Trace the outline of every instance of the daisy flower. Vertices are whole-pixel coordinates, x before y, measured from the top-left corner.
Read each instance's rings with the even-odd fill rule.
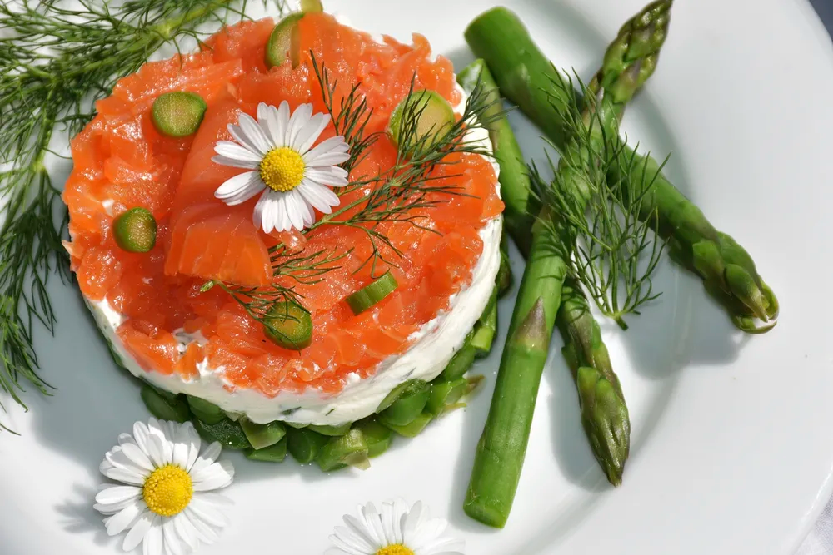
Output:
[[[253,222],[266,233],[304,229],[315,221],[313,208],[328,215],[341,199],[329,188],[347,186],[347,172],[337,165],[349,160],[348,146],[342,136],[334,136],[311,148],[331,120],[328,114],[312,114],[312,104],[303,104],[291,113],[288,103],[284,100],[278,109],[261,102],[257,108],[257,120],[244,113],[239,116],[238,124],[227,127],[235,141],[219,141],[215,147],[216,156],[211,159],[216,163],[248,170],[224,182],[215,192],[215,196],[230,206],[238,205],[262,193],[253,213]]]
[[[359,506],[357,516],[347,515],[343,517],[346,527],[338,527],[330,537],[333,546],[327,551],[325,555],[464,555],[464,541],[442,535],[448,525],[445,520],[438,518],[431,518],[428,509],[420,502],[416,502],[411,508],[404,500],[398,499],[392,502],[382,503],[381,511],[377,511],[373,504]]]
[[[133,428],[133,434],[121,434],[118,445],[109,451],[100,465],[100,471],[108,478],[121,484],[104,484],[97,495],[95,509],[107,516],[104,521],[108,535],[112,536],[127,531],[121,547],[126,551],[131,551],[143,543],[143,555],[182,555],[190,553],[201,542],[210,543],[217,539],[219,530],[228,523],[220,507],[229,503],[225,497],[212,491],[231,485],[234,472],[232,465],[227,461],[215,462],[222,450],[220,443],[203,446],[201,439],[189,421],[184,424],[153,419],[146,424],[137,421]]]

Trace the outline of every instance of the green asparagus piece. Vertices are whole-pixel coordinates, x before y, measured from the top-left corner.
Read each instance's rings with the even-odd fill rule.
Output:
[[[393,433],[390,429],[379,423],[377,419],[373,417],[369,417],[358,422],[353,426],[361,431],[368,447],[368,457],[373,458],[377,457],[384,453],[391,446],[393,439]]]
[[[630,422],[627,408],[619,381],[612,368],[608,352],[602,340],[599,326],[593,318],[586,299],[579,288],[572,284],[565,284],[562,290],[562,304],[557,317],[557,324],[565,344],[562,351],[576,383],[582,415],[582,424],[594,455],[612,485],[619,485],[629,452],[630,442]]]
[[[286,427],[282,422],[276,421],[266,424],[257,424],[252,422],[246,418],[241,418],[239,422],[246,436],[253,448],[257,450],[266,448],[276,444],[284,438],[286,434]]]
[[[463,344],[453,356],[442,373],[443,378],[450,381],[462,377],[469,369],[473,364],[476,358],[477,350],[471,345],[470,340],[474,333],[473,329],[467,336]]]
[[[550,238],[546,235],[541,221],[536,221],[533,229],[531,253],[523,275],[497,377],[489,413],[479,442],[464,505],[465,512],[471,517],[490,526],[502,528],[506,523],[516,491],[527,447],[538,390],[548,351],[556,314],[561,301],[561,289],[567,270],[564,260],[552,249],[547,248]]]
[[[502,240],[500,252],[501,256],[501,262],[496,280],[498,291],[498,298],[502,298],[507,293],[511,287],[513,282],[513,278],[509,256],[505,239]],[[531,226],[524,234],[517,233],[517,237],[526,236],[530,236]],[[510,211],[505,209],[504,213],[505,217]]]
[[[422,411],[427,403],[430,392],[430,387],[426,382],[419,380],[413,380],[410,385],[391,406],[378,414],[378,418],[382,424],[387,425],[405,426],[413,421]]]
[[[505,116],[499,90],[484,61],[478,60],[459,73],[457,78],[459,85],[470,94],[479,83],[490,100],[490,107],[484,116],[491,123],[487,125],[495,157],[501,169],[499,180],[501,187],[502,199],[507,207],[504,213],[504,223],[521,251],[528,254],[531,240],[530,232],[534,219],[533,212],[527,210],[530,188],[524,158],[508,120]]]
[[[491,351],[494,340],[497,333],[497,301],[498,289],[497,285],[493,290],[492,294],[482,315],[475,325],[474,332],[468,342],[475,350],[475,354],[476,358],[482,358],[488,356]]]
[[[642,197],[641,218],[659,218],[658,232],[668,243],[676,260],[700,276],[707,290],[721,302],[738,328],[748,333],[763,333],[775,326],[778,313],[778,302],[773,292],[761,278],[750,255],[729,236],[716,230],[701,211],[660,174],[653,183],[650,192]],[[569,95],[564,94],[565,80],[533,42],[522,22],[510,11],[504,8],[495,8],[484,13],[472,22],[466,30],[466,39],[476,55],[484,59],[491,70],[504,96],[513,102],[544,131],[557,147],[564,148],[570,139],[565,121],[570,112]],[[645,174],[652,175],[658,171],[659,165],[652,157],[639,155],[626,146],[621,154],[619,164],[613,164],[609,176],[613,186],[642,183]],[[591,81],[590,90],[596,94],[606,86],[605,77]],[[609,97],[613,103],[618,92],[614,89]],[[608,55],[616,59],[616,52],[608,51]]]
[[[203,399],[189,395],[187,395],[186,398],[192,413],[199,419],[208,424],[215,424],[223,420],[226,416],[223,410],[216,405]]]
[[[279,442],[267,447],[256,449],[252,448],[245,451],[245,455],[248,459],[258,461],[275,463],[279,463],[285,460],[287,453],[287,439],[283,438]]]
[[[313,462],[322,446],[329,441],[329,437],[305,428],[303,429],[295,429],[289,428],[287,436],[288,448],[289,452],[298,463],[304,464]]]
[[[221,443],[224,448],[233,449],[246,449],[252,447],[242,428],[239,423],[225,418],[217,424],[208,424],[198,419],[193,419],[192,421],[198,434],[208,441],[217,442]]]
[[[324,472],[328,472],[349,466],[364,469],[369,468],[368,453],[368,446],[360,429],[351,429],[348,433],[340,437],[333,437],[321,447],[316,457],[316,462]]]
[[[352,423],[345,423],[338,425],[309,425],[308,429],[326,436],[342,436],[350,430]]]
[[[401,436],[409,438],[413,438],[423,431],[425,427],[429,424],[433,417],[429,414],[423,414],[425,413],[419,415],[409,423],[404,425],[399,425],[386,422],[381,422],[386,426]]]
[[[147,384],[142,384],[141,397],[144,403],[154,417],[164,420],[170,420],[182,423],[186,422],[191,417],[187,402],[179,396],[167,392],[163,392]]]
[[[468,389],[468,381],[464,378],[459,378],[452,381],[439,381],[432,383],[430,395],[425,408],[426,413],[437,416],[443,413],[451,407],[458,403]]]

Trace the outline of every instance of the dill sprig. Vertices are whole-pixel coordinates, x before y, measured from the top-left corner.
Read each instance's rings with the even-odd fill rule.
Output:
[[[461,187],[448,184],[447,179],[458,177],[462,174],[435,175],[438,168],[455,164],[452,153],[472,153],[487,156],[491,155],[480,143],[467,140],[468,133],[474,129],[488,126],[496,115],[488,114],[494,101],[478,83],[470,94],[461,118],[437,132],[433,128],[420,134],[418,124],[426,105],[412,102],[401,112],[399,144],[395,164],[375,175],[354,177],[345,191],[365,190],[367,195],[346,204],[331,214],[325,216],[304,231],[308,234],[321,226],[330,225],[349,227],[362,231],[371,245],[371,255],[356,269],[356,273],[370,264],[372,278],[382,274],[376,270],[381,263],[396,267],[396,261],[388,253],[398,258],[403,254],[378,227],[381,222],[402,222],[426,231],[435,232],[419,223],[426,217],[416,212],[450,201],[452,197],[466,194]],[[334,113],[332,101],[337,83],[330,83],[326,67],[317,63],[313,56],[313,64],[327,108],[337,125],[336,130],[344,135],[352,154],[344,169],[352,170],[377,138],[378,134],[364,135],[366,124],[372,112],[356,86],[341,102],[341,110]],[[409,95],[414,92],[415,75],[409,89]]]
[[[643,162],[644,158],[625,148],[625,142],[618,133],[618,125],[609,125],[616,118],[613,109],[605,99],[594,97],[576,75],[577,88],[573,86],[573,78],[553,83],[566,98],[568,107],[565,126],[574,140],[561,150],[549,141],[550,146],[561,154],[557,165],[547,152],[547,163],[554,174],[553,181],[545,180],[534,163],[529,166],[535,197],[550,215],[542,223],[549,228],[552,245],[567,262],[571,274],[582,286],[602,313],[614,320],[623,329],[628,329],[624,317],[629,314],[640,314],[639,307],[662,294],[654,291],[652,279],[662,255],[664,243],[655,232],[658,225],[658,217],[641,217],[640,211],[643,197],[650,193],[664,164],[656,172],[634,172],[635,165]],[[623,165],[627,171],[619,172],[623,177],[618,181],[609,180],[610,170],[614,165]],[[639,182],[624,181],[637,174],[643,177]]]
[[[16,2],[0,2],[0,73],[0,194],[4,199],[0,232],[0,364],[0,388],[25,407],[20,396],[27,382],[46,395],[50,386],[38,375],[39,365],[32,344],[33,325],[37,320],[52,332],[57,321],[47,290],[48,277],[55,271],[64,282],[70,277],[69,260],[60,240],[66,236],[67,215],[59,194],[45,167],[52,143],[79,130],[92,118],[94,101],[108,95],[118,79],[139,69],[148,58],[163,46],[187,37],[200,41],[204,24],[216,28],[231,14],[243,15],[247,0],[129,0],[115,7],[106,1],[80,0],[78,8],[67,8],[58,0],[24,0]]]

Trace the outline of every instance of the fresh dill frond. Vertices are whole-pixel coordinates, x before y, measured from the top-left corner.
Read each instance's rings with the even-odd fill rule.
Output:
[[[479,142],[467,140],[468,133],[477,128],[487,127],[495,116],[488,113],[494,102],[479,83],[469,96],[461,118],[437,133],[433,129],[420,133],[418,123],[426,105],[412,102],[401,112],[400,137],[396,160],[391,167],[373,176],[355,176],[345,189],[366,191],[366,195],[347,204],[313,224],[305,233],[310,233],[322,225],[335,225],[349,227],[362,231],[371,246],[371,255],[356,269],[356,273],[370,264],[373,279],[385,272],[376,271],[379,265],[397,266],[395,258],[403,255],[378,226],[384,222],[402,222],[427,231],[431,231],[420,223],[425,217],[415,212],[450,201],[453,196],[466,195],[461,187],[448,184],[446,180],[462,176],[458,174],[436,176],[436,169],[456,164],[454,153],[471,153],[486,156],[492,156]],[[364,128],[372,112],[360,94],[357,86],[341,103],[343,112],[333,115],[334,121],[357,122],[345,129],[351,134],[347,144],[356,143],[364,150],[377,139],[373,134],[364,138]],[[326,66],[319,66],[313,57],[323,98],[332,98],[336,87],[330,83]],[[408,95],[415,93],[413,76]]]
[[[23,0],[15,2],[0,2],[0,80],[0,194],[5,202],[0,210],[0,344],[0,388],[25,407],[20,395],[28,383],[45,394],[50,388],[38,374],[38,360],[32,345],[33,324],[39,320],[51,333],[57,320],[45,286],[54,271],[63,280],[70,278],[69,258],[60,241],[66,236],[67,212],[45,166],[52,144],[64,134],[74,135],[92,118],[95,101],[108,95],[118,79],[137,70],[151,55],[165,45],[176,45],[182,38],[204,39],[203,26],[218,28],[230,14],[243,15],[247,0],[129,0],[117,6],[101,0],[80,0],[78,8],[68,8],[59,0]]]
[[[633,151],[629,156],[624,140],[619,136],[615,112],[605,99],[592,96],[577,76],[575,89],[572,77],[552,84],[561,88],[558,98],[567,98],[569,107],[564,126],[573,138],[566,147],[559,149],[550,141],[550,146],[558,151],[561,157],[556,165],[547,153],[547,162],[555,176],[552,181],[545,180],[534,163],[529,167],[535,198],[549,211],[543,223],[548,229],[551,244],[567,263],[571,274],[582,286],[602,313],[614,320],[623,329],[628,329],[624,317],[629,314],[638,314],[642,305],[657,298],[661,293],[654,291],[652,279],[662,255],[664,243],[657,234],[658,218],[640,213],[644,196],[650,193],[664,164],[655,172],[641,172],[642,179],[638,182],[630,181],[635,172],[629,170],[642,159]],[[609,175],[614,164],[625,166],[621,180],[611,182]],[[579,109],[580,98],[584,98],[584,110]]]
[[[313,285],[322,281],[324,275],[330,272],[342,268],[337,263],[349,255],[352,249],[339,253],[323,250],[308,254],[302,252],[292,252],[286,247],[282,245],[271,254],[274,277],[286,276],[300,284]]]

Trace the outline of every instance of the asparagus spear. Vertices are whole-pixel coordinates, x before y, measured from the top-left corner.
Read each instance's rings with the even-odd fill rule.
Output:
[[[565,250],[552,248],[553,241],[569,245],[570,235],[551,237],[554,228],[545,224],[554,217],[545,205],[533,227],[530,255],[522,280],[498,374],[489,414],[477,450],[464,508],[469,516],[490,526],[503,527],[510,511],[517,487],[528,441],[535,401],[557,311],[561,303],[561,292],[567,272],[565,261],[560,255]],[[589,438],[599,444],[596,428],[611,423],[618,427],[612,435],[619,439],[629,439],[629,423],[623,428],[621,415],[627,413],[620,389],[617,395],[610,395],[601,381],[597,380],[598,388],[591,381],[596,370],[589,368],[576,373],[579,392],[583,397]],[[639,51],[639,55],[600,74],[600,79],[610,79],[616,94],[615,100],[623,104],[637,91],[652,71],[642,71],[644,57],[655,57],[664,39],[664,32],[660,40],[651,40],[649,48],[624,46],[624,52]],[[571,185],[568,189],[581,201],[587,194],[587,178],[582,169],[598,162],[593,145],[581,144],[579,137],[574,137],[565,153],[566,162],[559,166],[560,179]],[[617,37],[618,42],[645,41],[655,38],[653,32],[646,35],[631,33]],[[619,483],[623,461],[617,459],[609,466],[619,468],[619,474],[613,473],[612,482]],[[667,27],[667,19],[658,17],[651,25]],[[592,113],[589,109],[585,114],[589,126]],[[597,399],[611,402],[615,410],[610,410],[610,403],[597,402]],[[565,320],[566,329],[570,330],[571,320]],[[609,418],[614,411],[620,418]],[[618,69],[619,78],[611,79]]]
[[[623,470],[629,453],[630,441],[630,422],[627,408],[618,378],[613,370],[606,347],[602,341],[599,326],[591,314],[585,296],[572,284],[565,284],[562,290],[562,305],[558,312],[557,323],[565,344],[562,353],[571,371],[577,387],[582,416],[581,421],[593,453],[611,484],[618,486],[621,482]]]
[[[729,236],[716,230],[701,211],[683,195],[660,173],[653,184],[650,194],[643,195],[641,215],[643,219],[658,217],[658,232],[668,242],[677,261],[700,276],[707,290],[721,302],[738,328],[749,333],[763,333],[775,326],[778,312],[778,302],[773,292],[761,278],[750,255]],[[514,13],[504,8],[495,8],[482,14],[471,23],[465,33],[468,43],[477,56],[485,60],[505,97],[512,101],[540,127],[556,146],[564,148],[569,139],[565,118],[569,112],[570,96],[559,92],[565,90],[565,79],[545,57],[532,40],[523,24]],[[659,165],[651,156],[639,156],[629,147],[622,151],[620,163],[612,165],[610,178],[613,184],[641,183],[646,172],[651,176],[658,171]],[[590,90],[595,93],[605,86],[604,78],[590,83]],[[553,83],[564,85],[553,87]]]

